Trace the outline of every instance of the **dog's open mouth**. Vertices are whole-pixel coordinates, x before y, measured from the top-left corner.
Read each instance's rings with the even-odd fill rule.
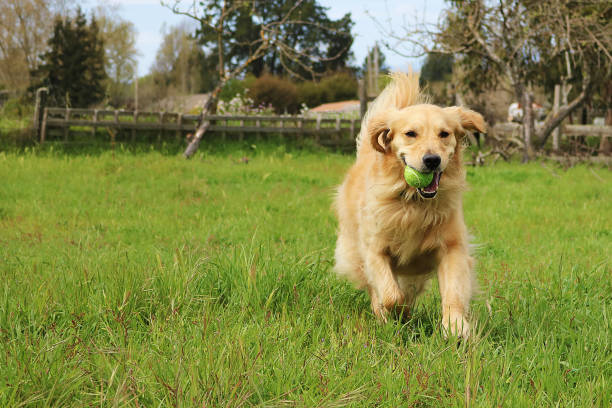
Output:
[[[427,186],[422,188],[418,188],[417,190],[422,197],[428,199],[434,198],[437,193],[442,172],[435,172],[431,183]]]

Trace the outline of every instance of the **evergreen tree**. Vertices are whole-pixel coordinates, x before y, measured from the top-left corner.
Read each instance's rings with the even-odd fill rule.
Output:
[[[49,41],[49,51],[43,55],[43,64],[35,73],[40,79],[42,85],[49,88],[50,98],[58,105],[85,107],[101,102],[104,97],[104,82],[107,77],[104,65],[104,47],[97,22],[93,17],[88,25],[85,15],[79,8],[74,19],[56,19],[52,36]]]

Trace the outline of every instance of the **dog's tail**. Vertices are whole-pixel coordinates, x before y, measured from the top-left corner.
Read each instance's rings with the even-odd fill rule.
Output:
[[[367,131],[369,119],[375,116],[380,112],[395,109],[401,109],[413,105],[427,102],[427,98],[421,94],[419,87],[419,74],[411,72],[408,73],[398,72],[390,74],[391,81],[380,94],[372,103],[362,121],[361,130],[356,140],[357,150],[359,152],[362,140],[367,140]]]

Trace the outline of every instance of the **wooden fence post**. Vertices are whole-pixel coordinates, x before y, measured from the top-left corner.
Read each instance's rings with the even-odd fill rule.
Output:
[[[98,111],[99,110],[95,109],[93,115],[92,135],[95,139],[97,129],[96,124],[97,123]]]
[[[120,111],[116,110],[114,112],[114,118],[115,126],[116,128],[114,133],[111,133],[112,137],[112,139],[111,143],[113,144],[113,149],[114,147],[114,139],[117,132],[119,132],[120,127],[119,118],[119,112]]]
[[[559,126],[553,130],[552,139],[552,147],[554,152],[559,151],[560,145],[561,130],[562,124],[559,124]],[[557,83],[554,88],[554,98],[553,111],[553,115],[557,115],[559,111],[560,106],[560,102],[561,86]]]
[[[227,134],[225,130],[223,130],[222,135],[222,139],[224,143],[226,140]],[[224,128],[228,126],[228,122],[227,119],[224,119],[223,124],[224,124]]]
[[[303,143],[303,130],[304,122],[303,117],[300,117],[298,120],[298,130],[299,128],[298,135],[298,140],[301,146]]]
[[[42,125],[44,112],[46,105],[47,100],[48,88],[39,88],[36,92],[36,97],[34,117],[34,128],[36,132],[36,138],[42,142],[44,139],[42,136]]]
[[[177,113],[177,125],[176,138],[177,142],[180,142],[181,135],[182,131],[183,113]]]
[[[46,136],[46,132],[48,113],[48,109],[46,106],[43,110],[43,114],[41,126],[40,137],[40,144],[44,143]]]
[[[334,133],[334,140],[336,140],[340,139],[341,133],[341,119],[339,115],[336,119],[336,122],[335,127],[336,133]]]
[[[601,139],[599,147],[599,154],[608,155],[612,152],[612,146],[610,142],[608,134],[602,133]],[[608,107],[604,121],[604,126],[612,126],[612,107]]]
[[[139,114],[138,110],[135,110],[133,113],[133,121],[134,127],[132,128],[131,137],[131,142],[134,143],[136,138],[136,128],[138,120]]]
[[[163,112],[159,112],[159,123],[160,125],[158,135],[158,143],[161,143],[162,138],[164,134],[164,124],[163,124],[165,112],[161,111]]]
[[[65,122],[64,127],[64,141],[67,142],[68,140],[69,129],[70,127],[68,124],[68,120],[69,122],[71,114],[71,110],[70,108],[66,108],[65,112],[64,121]]]
[[[322,117],[321,114],[318,114],[316,118],[316,127],[315,140],[318,145],[320,143],[320,139],[321,121]]]
[[[360,118],[364,119],[363,118],[367,110],[367,104],[368,100],[367,96],[367,92],[365,84],[364,79],[360,79],[358,82],[359,88],[360,111]]]

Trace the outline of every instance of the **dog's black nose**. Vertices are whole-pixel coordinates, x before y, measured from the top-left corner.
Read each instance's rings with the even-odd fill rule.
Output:
[[[427,154],[423,156],[423,161],[427,169],[431,170],[435,170],[440,165],[441,161],[441,159],[439,155],[433,154]]]

